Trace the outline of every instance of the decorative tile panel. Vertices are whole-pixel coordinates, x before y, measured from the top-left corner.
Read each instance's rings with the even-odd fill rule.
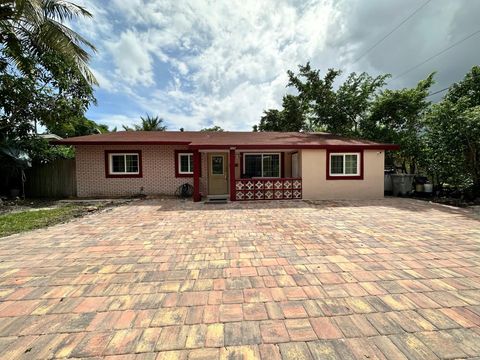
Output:
[[[255,188],[258,189],[262,189],[264,188],[264,184],[262,180],[256,180],[255,183]]]
[[[302,199],[302,178],[281,178],[279,179],[239,179],[235,181],[235,199],[239,201],[264,200],[297,199]]]

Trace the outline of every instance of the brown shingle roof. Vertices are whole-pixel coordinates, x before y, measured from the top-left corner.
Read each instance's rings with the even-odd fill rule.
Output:
[[[124,131],[69,138],[53,142],[56,144],[63,145],[136,144],[179,144],[187,145],[193,148],[227,148],[231,147],[244,148],[325,148],[339,146],[360,147],[380,149],[398,149],[396,145],[378,143],[366,140],[341,137],[325,133],[274,132],[179,132],[167,131],[163,132],[155,131]]]

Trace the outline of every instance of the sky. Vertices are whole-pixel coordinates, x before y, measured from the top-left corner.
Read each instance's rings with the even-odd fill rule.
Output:
[[[75,0],[95,16],[90,20],[79,20],[72,26],[97,46],[98,52],[92,55],[91,67],[99,83],[95,93],[98,103],[87,111],[87,118],[117,128],[139,122],[140,116],[147,114],[163,118],[169,130],[195,130],[216,125],[231,131],[249,131],[257,124],[265,109],[281,107],[282,96],[294,90],[287,87],[287,70],[294,70],[308,61],[323,74],[329,68],[342,69],[344,78],[351,72],[367,72],[373,76],[388,73],[393,75],[387,86],[394,89],[413,86],[433,71],[437,72],[432,92],[441,89],[462,78],[471,67],[480,63],[480,33],[431,61],[400,77],[398,75],[479,29],[480,0],[432,0],[383,42],[358,60],[369,48],[427,0],[270,0],[187,1],[133,0]],[[440,99],[438,95],[430,97],[434,101]]]

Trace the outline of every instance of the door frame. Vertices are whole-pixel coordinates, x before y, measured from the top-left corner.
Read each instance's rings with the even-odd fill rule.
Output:
[[[229,160],[230,162],[229,156],[229,152],[225,151],[208,151],[207,154],[207,196],[230,196],[230,181]],[[224,170],[226,186],[226,190],[224,194],[210,194],[210,177],[212,176],[211,171],[212,170],[211,166],[211,162],[212,156],[216,155],[221,155],[224,160]]]

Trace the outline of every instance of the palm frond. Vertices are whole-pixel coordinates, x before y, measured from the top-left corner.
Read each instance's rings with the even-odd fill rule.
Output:
[[[47,18],[53,18],[58,20],[62,22],[66,20],[70,20],[77,17],[82,16],[91,18],[92,14],[83,7],[75,4],[68,1],[56,0],[45,0],[43,6],[44,16]]]
[[[89,70],[88,63],[90,59],[90,54],[80,45],[84,45],[96,52],[94,45],[77,33],[64,25],[52,19],[48,19],[41,25],[36,34],[32,37],[34,46],[31,51],[38,53],[50,51],[61,54],[77,65],[78,69],[89,83],[94,84],[98,84],[93,73]]]
[[[78,33],[63,24],[64,20],[69,20],[83,16],[92,18],[92,14],[82,7],[65,0],[0,0],[0,42],[3,46],[3,51],[22,72],[27,69],[23,58],[24,54],[41,57],[42,54],[53,52],[62,56],[76,66],[85,79],[91,84],[99,84],[87,65],[91,55],[89,51],[96,52],[95,46],[89,41]]]

